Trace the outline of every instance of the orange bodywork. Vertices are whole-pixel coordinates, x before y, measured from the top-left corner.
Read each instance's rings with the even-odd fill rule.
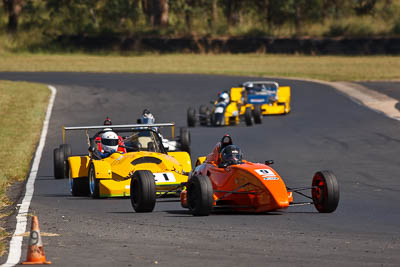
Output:
[[[208,176],[213,186],[214,207],[227,208],[238,211],[261,212],[273,211],[280,209],[286,209],[293,200],[292,192],[288,192],[285,183],[274,169],[267,165],[259,163],[253,163],[243,160],[242,164],[228,166],[224,168],[219,166],[220,160],[220,142],[215,147],[212,153],[207,156],[204,162],[196,167],[192,172],[189,177],[196,175]],[[186,190],[181,193],[181,202],[183,207],[187,207]]]

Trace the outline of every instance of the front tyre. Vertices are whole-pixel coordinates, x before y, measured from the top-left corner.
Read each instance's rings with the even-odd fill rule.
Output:
[[[185,151],[190,154],[190,144],[191,142],[190,133],[188,129],[184,127],[183,127],[181,128],[180,129],[180,146],[182,151]]]
[[[252,111],[255,124],[261,124],[262,122],[262,112],[261,105],[254,105],[254,107],[253,111]]]
[[[189,179],[187,186],[187,196],[188,206],[190,210],[194,216],[208,216],[212,210],[212,206],[214,201],[213,196],[213,189],[212,184],[210,180],[207,176],[194,176]]]
[[[99,184],[100,180],[96,178],[94,165],[92,163],[89,168],[89,192],[91,197],[96,199],[100,197],[100,186]]]
[[[69,174],[69,164],[68,159],[72,154],[72,150],[71,145],[67,144],[61,144],[60,146],[60,150],[63,151],[64,160],[63,164],[64,174],[64,178],[68,178]]]
[[[145,170],[139,170],[141,171],[136,171],[131,179],[130,192],[131,203],[133,208],[136,212],[152,212],[155,206],[156,200],[156,187],[154,177],[151,171]]]
[[[330,171],[320,171],[315,173],[312,182],[312,196],[313,202],[317,210],[321,213],[330,213],[336,210],[339,202],[339,185],[336,176]]]
[[[196,112],[194,108],[189,108],[187,111],[187,123],[189,127],[195,127],[196,123]]]
[[[65,174],[64,169],[64,151],[59,148],[55,148],[53,151],[53,159],[54,177],[56,179],[63,179]]]
[[[253,122],[252,121],[252,111],[250,107],[248,107],[245,109],[245,113],[244,115],[246,126],[252,126]]]
[[[74,196],[88,196],[90,192],[89,193],[88,177],[71,178],[71,176],[69,177],[70,191],[73,197]]]

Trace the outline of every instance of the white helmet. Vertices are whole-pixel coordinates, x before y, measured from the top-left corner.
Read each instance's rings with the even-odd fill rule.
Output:
[[[141,121],[142,124],[154,124],[155,120],[155,119],[151,112],[147,109],[145,109],[142,114]]]
[[[102,149],[106,152],[112,153],[116,152],[118,148],[118,144],[119,140],[118,136],[115,132],[111,131],[106,131],[108,132],[103,133],[101,137],[101,139]]]
[[[229,94],[226,92],[222,92],[219,96],[219,101],[227,103],[229,102]]]

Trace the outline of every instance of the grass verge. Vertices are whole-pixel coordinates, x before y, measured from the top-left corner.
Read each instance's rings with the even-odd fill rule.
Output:
[[[232,54],[152,54],[123,56],[119,55],[107,55],[103,56],[82,54],[63,55],[35,54],[24,53],[20,54],[1,53],[0,71],[60,71],[83,72],[124,72],[147,73],[192,73],[255,76],[262,77],[284,77],[311,78],[332,81],[354,81],[399,79],[400,75],[400,56],[316,56],[296,55]]]
[[[7,213],[4,208],[11,204],[8,199],[5,193],[7,188],[14,182],[26,179],[27,174],[30,168],[30,164],[39,138],[48,102],[50,91],[47,86],[33,83],[18,82],[0,81],[0,159],[0,218],[7,216]],[[3,253],[5,248],[2,240],[7,237],[7,233],[2,229],[0,224],[0,244],[0,256]]]

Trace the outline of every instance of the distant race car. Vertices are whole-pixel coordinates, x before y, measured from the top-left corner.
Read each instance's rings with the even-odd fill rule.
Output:
[[[63,144],[54,150],[54,156],[55,178],[69,177],[71,194],[75,196],[85,196],[89,195],[94,198],[113,197],[125,197],[130,196],[133,208],[138,212],[147,212],[152,211],[155,205],[156,198],[170,194],[179,194],[183,183],[187,181],[188,174],[191,170],[191,160],[189,154],[183,151],[175,152],[167,152],[158,133],[154,128],[167,127],[175,128],[173,123],[148,124],[144,129],[142,124],[102,126],[63,127]],[[89,155],[72,156],[70,144],[65,144],[66,131],[86,131],[87,140],[89,145]],[[97,141],[99,136],[111,129],[114,132],[118,134],[119,138],[118,151],[105,158],[98,157],[102,143]],[[90,137],[87,131],[91,130],[100,130]]]
[[[212,108],[202,104],[199,109],[199,113],[197,114],[195,109],[191,107],[187,110],[187,123],[189,127],[195,127],[198,121],[203,126],[223,126],[236,125],[240,124],[240,121],[244,121],[247,126],[251,126],[254,123],[258,124],[262,123],[262,119],[261,108],[252,106],[244,107],[239,96],[230,94],[227,92],[223,92],[218,94],[218,100],[209,102],[213,105]]]
[[[158,133],[162,141],[164,148],[168,151],[185,151],[190,154],[191,150],[190,149],[191,142],[190,131],[185,127],[180,127],[179,130],[179,136],[173,137],[175,133],[173,133],[171,138],[165,138],[158,129],[155,129]],[[137,124],[142,124],[141,119],[137,119]],[[147,125],[145,124],[147,128]],[[173,139],[175,140],[170,140]]]
[[[273,161],[266,161],[265,164],[248,162],[242,159],[239,149],[232,145],[232,140],[230,136],[224,136],[220,143],[219,141],[211,153],[206,157],[202,157],[198,158],[196,166],[189,176],[189,179],[186,185],[187,190],[181,191],[181,205],[185,208],[189,208],[192,214],[196,216],[208,216],[213,210],[222,209],[227,209],[235,211],[248,212],[268,212],[287,208],[290,206],[310,204],[314,204],[318,211],[324,213],[329,213],[335,211],[338,205],[339,199],[339,186],[335,175],[330,171],[319,171],[314,174],[311,187],[293,188],[288,188],[280,176],[274,169],[270,167]],[[294,202],[293,197],[293,193],[297,193],[308,198],[313,201],[307,202]],[[311,190],[311,196],[307,196],[303,191],[306,190]],[[228,153],[229,148],[232,153]]]
[[[261,110],[262,115],[285,114],[289,113],[291,110],[291,88],[288,86],[279,86],[278,82],[268,81],[249,81],[244,83],[239,87],[231,88],[231,97],[236,99],[240,99],[241,107],[241,115],[245,112],[246,108],[251,107],[252,109],[256,108]]]

